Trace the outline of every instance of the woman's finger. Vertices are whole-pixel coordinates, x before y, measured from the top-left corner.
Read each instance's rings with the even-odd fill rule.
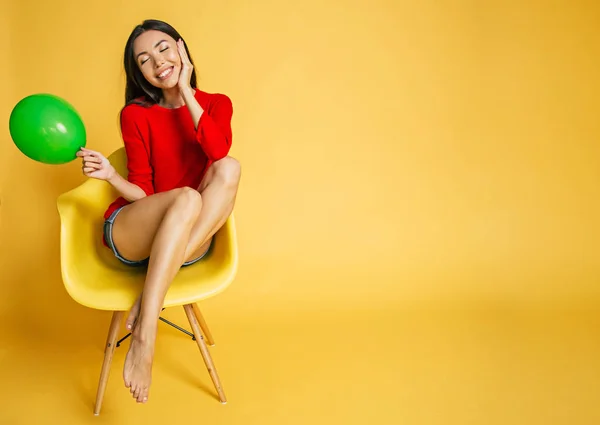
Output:
[[[83,170],[84,173],[90,173],[97,170],[93,169],[95,168],[88,167],[84,167]]]
[[[84,156],[84,161],[94,163],[100,163],[102,162],[101,159],[96,156],[95,156],[88,155]]]
[[[180,55],[185,62],[186,64],[190,64],[189,58],[185,49],[185,47],[183,41],[180,39],[178,46],[180,54]]]
[[[95,151],[82,147],[80,149],[82,150],[79,150],[85,154],[83,155],[93,156],[97,156],[101,155],[99,152]]]
[[[100,157],[100,154],[98,152],[92,151],[85,151],[84,154],[84,156],[96,157]]]
[[[89,168],[98,170],[102,169],[102,165],[101,164],[93,163],[85,163],[84,168]]]

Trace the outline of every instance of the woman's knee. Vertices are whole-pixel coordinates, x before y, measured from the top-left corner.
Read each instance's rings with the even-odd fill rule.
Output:
[[[178,211],[178,213],[185,217],[193,219],[197,218],[200,213],[202,206],[202,198],[200,193],[196,190],[189,187],[182,187],[184,188],[175,189],[175,195],[172,207]]]
[[[240,180],[241,176],[241,164],[233,157],[228,156],[214,163],[215,171],[216,177],[226,185],[231,186],[237,186]]]

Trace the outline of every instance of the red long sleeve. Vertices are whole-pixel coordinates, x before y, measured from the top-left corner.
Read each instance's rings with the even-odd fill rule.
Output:
[[[218,93],[210,106],[210,110],[205,110],[201,116],[198,124],[197,133],[197,140],[210,160],[215,161],[224,158],[229,152],[232,141],[231,119],[233,114],[232,101],[226,96]]]
[[[123,109],[121,116],[121,130],[127,157],[128,181],[140,187],[145,192],[147,196],[154,194],[153,175],[153,170],[150,161],[150,153],[148,147],[144,142],[140,128],[143,124],[143,109],[139,106],[131,106]]]

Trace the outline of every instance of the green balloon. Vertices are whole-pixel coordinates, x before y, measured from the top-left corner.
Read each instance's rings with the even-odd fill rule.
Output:
[[[24,98],[15,106],[10,116],[9,125],[11,137],[20,151],[31,159],[48,164],[62,164],[76,159],[76,154],[79,149],[86,146],[86,130],[81,118],[75,109],[65,100],[57,96],[49,94],[35,94]]]

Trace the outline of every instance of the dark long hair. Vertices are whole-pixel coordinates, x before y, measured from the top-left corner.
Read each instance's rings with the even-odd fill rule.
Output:
[[[140,103],[146,105],[158,103],[162,98],[162,90],[152,85],[146,80],[138,66],[135,59],[133,46],[136,38],[146,31],[151,30],[155,30],[160,31],[172,37],[175,41],[183,39],[175,28],[163,21],[150,19],[135,27],[129,37],[126,44],[124,54],[124,65],[126,76],[125,103]],[[194,66],[191,77],[190,83],[192,88],[197,88],[196,77],[196,71]],[[194,64],[184,39],[184,46],[192,64]],[[140,102],[137,98],[145,98],[145,100]]]

